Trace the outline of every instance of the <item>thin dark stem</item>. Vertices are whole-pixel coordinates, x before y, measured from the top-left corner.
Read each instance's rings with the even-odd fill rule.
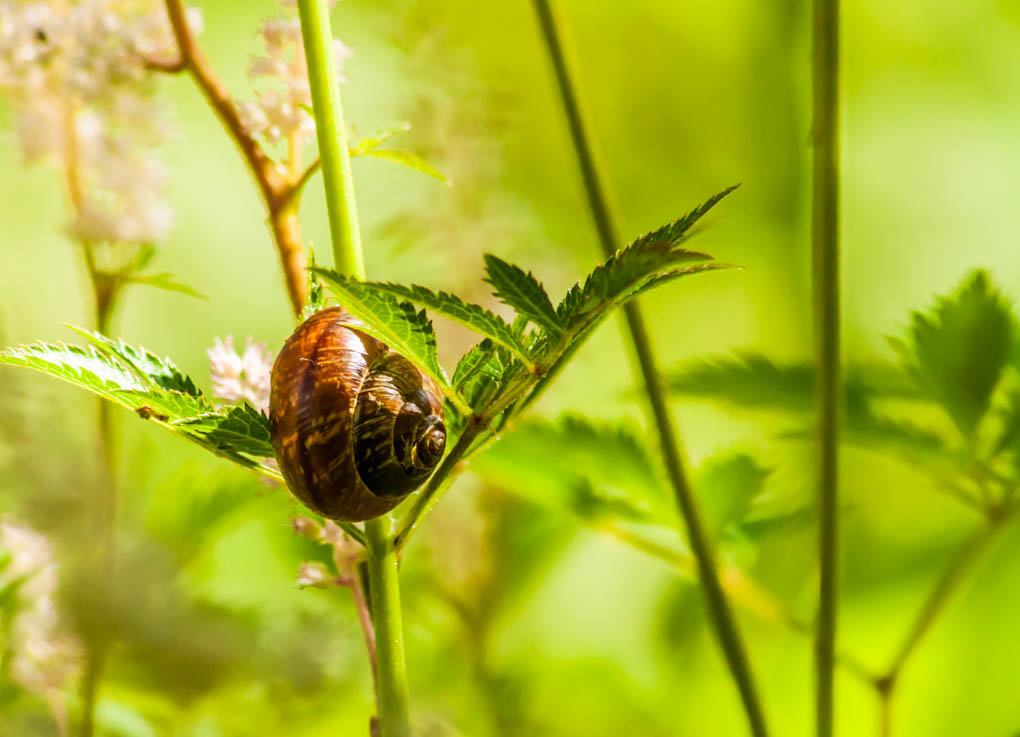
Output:
[[[841,395],[839,281],[839,160],[839,0],[815,0],[813,18],[813,184],[812,217],[813,291],[815,328],[818,422],[817,488],[819,513],[819,603],[815,643],[816,673],[816,723],[818,737],[832,737],[834,721],[834,673],[838,596],[838,549],[839,545],[838,496],[839,399]]]
[[[624,305],[624,313],[659,437],[661,450],[670,482],[687,529],[688,540],[705,594],[708,611],[721,647],[743,702],[752,733],[758,737],[766,736],[767,730],[750,665],[739,631],[719,579],[711,543],[705,531],[695,497],[682,463],[678,440],[664,396],[647,328],[636,301]],[[584,185],[590,211],[604,253],[608,256],[616,251],[619,243],[587,133],[576,91],[570,75],[549,0],[535,0],[534,4],[548,55],[552,63]]]
[[[624,314],[659,436],[659,442],[666,471],[687,531],[687,540],[694,556],[710,616],[731,674],[743,701],[752,733],[760,737],[768,733],[746,651],[718,576],[712,544],[705,530],[692,486],[686,475],[680,458],[679,443],[666,403],[645,321],[635,301],[624,305]],[[603,251],[608,256],[614,254],[619,245],[610,210],[563,51],[556,22],[549,0],[534,0],[534,6],[554,71],[589,206]]]

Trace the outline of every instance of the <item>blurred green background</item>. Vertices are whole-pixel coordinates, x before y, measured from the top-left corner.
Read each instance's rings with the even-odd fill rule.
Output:
[[[693,588],[666,565],[579,524],[569,513],[534,502],[535,494],[487,475],[463,478],[410,549],[403,568],[406,644],[415,722],[422,735],[745,735],[742,712]],[[622,233],[631,236],[658,226],[731,183],[744,185],[719,208],[695,247],[747,268],[683,281],[644,300],[662,365],[746,347],[783,359],[805,359],[811,351],[809,227],[809,5],[786,0],[616,3],[560,1]],[[317,553],[295,539],[287,523],[296,503],[190,445],[120,412],[118,452],[122,492],[123,601],[102,619],[122,635],[101,694],[99,728],[105,735],[363,735],[372,709],[372,689],[350,598],[343,590],[297,590],[298,563]],[[487,250],[531,268],[555,296],[594,266],[599,254],[530,4],[428,0],[380,4],[347,0],[334,9],[334,33],[355,50],[343,91],[347,120],[363,132],[403,119],[415,126],[401,145],[424,155],[455,181],[452,189],[383,161],[354,161],[369,276],[422,283],[489,303],[480,255]],[[1009,297],[1020,293],[1020,145],[1020,5],[1006,1],[905,0],[894,4],[865,0],[844,7],[844,263],[845,353],[856,360],[891,356],[884,335],[901,333],[910,313],[953,287],[971,267],[984,267]],[[165,145],[175,223],[156,265],[209,297],[205,301],[142,287],[131,288],[116,321],[116,333],[168,356],[208,387],[206,350],[216,336],[253,337],[276,349],[294,326],[262,208],[243,163],[188,78],[166,78],[160,93],[179,130]],[[844,456],[845,531],[840,646],[877,670],[888,661],[934,578],[976,520],[910,467],[884,454],[848,448]],[[1020,731],[1020,548],[1015,525],[995,540],[905,672],[893,711],[897,735],[1007,737]],[[68,219],[61,179],[52,168],[22,168],[10,108],[0,105],[0,249],[0,335],[4,344],[72,338],[62,323],[89,324],[92,307],[79,253],[62,231]],[[73,555],[75,508],[86,501],[97,466],[93,398],[42,377],[4,368],[0,377],[0,509],[52,534],[60,555]],[[673,406],[692,465],[737,446],[771,469],[770,493],[810,498],[810,449],[773,440],[777,422],[684,399]],[[537,410],[551,418],[565,411],[647,426],[623,332],[614,320],[582,351]],[[774,735],[808,735],[813,721],[812,648],[803,636],[740,614]],[[249,95],[246,71],[259,25],[275,3],[208,1],[201,43],[216,69],[240,98]],[[806,619],[812,612],[812,532],[807,527],[741,559]],[[837,682],[839,735],[876,735],[878,714],[873,691],[842,671]],[[15,736],[55,733],[44,705],[24,697],[1,708],[0,731]],[[315,178],[301,209],[306,238],[329,252],[320,180]],[[441,357],[450,371],[471,337],[438,320]],[[214,526],[192,529],[212,499],[228,503]]]

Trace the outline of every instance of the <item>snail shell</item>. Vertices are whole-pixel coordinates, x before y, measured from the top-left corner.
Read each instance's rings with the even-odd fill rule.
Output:
[[[275,362],[271,375],[270,427],[278,464],[290,489],[307,507],[327,518],[360,522],[387,513],[429,477],[443,455],[446,438],[441,393],[433,381],[413,364],[381,342],[357,330],[360,323],[341,308],[326,308],[309,317],[288,339]]]

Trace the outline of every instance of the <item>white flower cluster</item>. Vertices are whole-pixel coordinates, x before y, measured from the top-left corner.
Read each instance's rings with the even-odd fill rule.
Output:
[[[176,56],[175,44],[163,4],[153,0],[0,0],[0,91],[15,102],[19,140],[27,164],[54,158],[66,169],[76,216],[71,227],[76,237],[91,241],[139,243],[164,239],[170,224],[170,211],[163,194],[165,177],[163,165],[152,157],[151,149],[169,134],[163,118],[153,99],[152,86],[145,60],[151,56]]]
[[[307,110],[312,105],[299,20],[295,17],[269,18],[260,30],[265,46],[265,55],[253,57],[248,71],[255,90],[255,100],[239,103],[239,112],[246,127],[254,134],[272,144],[293,139],[300,145],[311,139],[315,131],[314,120]],[[338,39],[333,41],[333,54],[340,81],[344,82],[343,69],[345,61],[353,55],[352,51]]]
[[[80,656],[77,642],[61,629],[57,610],[54,600],[58,583],[57,568],[47,538],[29,528],[3,519],[0,523],[0,552],[5,562],[0,567],[0,591],[14,585],[17,589],[10,628],[10,646],[13,652],[10,674],[13,680],[27,690],[42,695],[54,703],[58,692],[66,681],[78,668]]]
[[[233,346],[232,336],[228,336],[224,341],[216,337],[213,347],[207,350],[213,384],[214,396],[229,402],[238,402],[246,399],[253,407],[263,412],[268,412],[272,358],[264,343],[255,343],[248,339],[243,355],[238,355]]]

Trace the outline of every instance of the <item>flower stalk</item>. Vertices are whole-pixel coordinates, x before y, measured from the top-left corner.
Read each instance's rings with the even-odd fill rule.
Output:
[[[752,734],[763,737],[768,733],[747,654],[724,590],[720,582],[712,544],[705,530],[694,492],[684,468],[678,438],[667,406],[646,324],[636,300],[623,305],[627,327],[659,438],[661,452],[677,503],[687,529],[688,539],[705,596],[709,614],[732,676],[740,694]],[[553,68],[586,193],[590,212],[603,250],[607,257],[615,253],[619,245],[604,187],[598,171],[575,87],[568,68],[555,18],[549,0],[535,0],[534,4],[546,49]]]

